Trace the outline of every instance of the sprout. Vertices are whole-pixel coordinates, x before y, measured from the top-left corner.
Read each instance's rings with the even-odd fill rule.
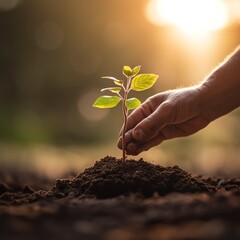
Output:
[[[128,66],[124,66],[122,72],[125,77],[126,77],[126,81],[120,80],[110,76],[105,76],[101,78],[112,80],[117,87],[111,87],[105,88],[101,90],[103,92],[108,91],[117,95],[111,96],[107,95],[101,96],[94,102],[93,107],[102,108],[113,108],[118,105],[119,102],[122,102],[123,124],[122,129],[121,135],[122,133],[122,158],[124,162],[126,159],[126,141],[125,136],[127,128],[128,115],[129,111],[135,109],[141,105],[141,101],[136,98],[129,98],[128,100],[128,95],[131,90],[138,91],[143,91],[152,87],[156,81],[159,75],[151,74],[138,74],[142,66],[137,66],[132,69],[132,68]]]

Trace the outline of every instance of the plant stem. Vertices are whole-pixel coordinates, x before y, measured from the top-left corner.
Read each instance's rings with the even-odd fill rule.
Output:
[[[126,159],[126,140],[125,136],[127,127],[127,118],[126,103],[126,99],[124,96],[122,103],[123,121],[124,120],[123,124],[122,137],[122,158],[124,162]]]
[[[131,77],[128,77],[127,80],[126,89],[125,87],[124,92],[122,100],[122,107],[123,119],[122,136],[122,158],[125,163],[126,160],[126,140],[125,136],[127,128],[128,116],[128,111],[126,105],[126,103],[130,87],[131,79]]]

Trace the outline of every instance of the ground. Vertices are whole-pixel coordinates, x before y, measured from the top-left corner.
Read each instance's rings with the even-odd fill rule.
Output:
[[[240,239],[240,178],[209,178],[201,176],[193,176],[178,167],[163,167],[142,161],[129,160],[125,163],[112,157],[107,156],[92,167],[71,178],[56,180],[53,185],[45,179],[32,175],[32,185],[21,185],[21,177],[23,182],[24,176],[16,176],[15,182],[1,178],[0,189],[0,239],[110,239],[142,240],[169,239]]]

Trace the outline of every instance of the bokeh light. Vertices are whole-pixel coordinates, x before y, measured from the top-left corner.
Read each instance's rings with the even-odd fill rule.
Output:
[[[97,109],[92,107],[93,102],[98,96],[99,98],[99,93],[96,88],[96,90],[91,90],[81,96],[78,102],[78,109],[80,113],[86,120],[91,121],[93,122],[102,120],[103,119],[108,115],[109,111],[109,109],[103,109],[105,110]]]
[[[0,0],[0,12],[1,10],[4,11],[8,11],[13,9],[19,5],[21,1],[22,0]]]

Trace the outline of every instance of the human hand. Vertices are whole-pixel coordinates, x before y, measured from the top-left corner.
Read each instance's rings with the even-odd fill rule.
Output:
[[[150,148],[159,144],[166,140],[178,137],[187,136],[192,134],[207,126],[209,122],[204,116],[201,110],[200,104],[201,94],[197,87],[192,87],[169,91],[157,94],[149,98],[138,108],[131,113],[128,119],[126,138],[126,154],[137,155],[143,151],[149,150]],[[118,147],[122,148],[121,137],[118,142]]]

